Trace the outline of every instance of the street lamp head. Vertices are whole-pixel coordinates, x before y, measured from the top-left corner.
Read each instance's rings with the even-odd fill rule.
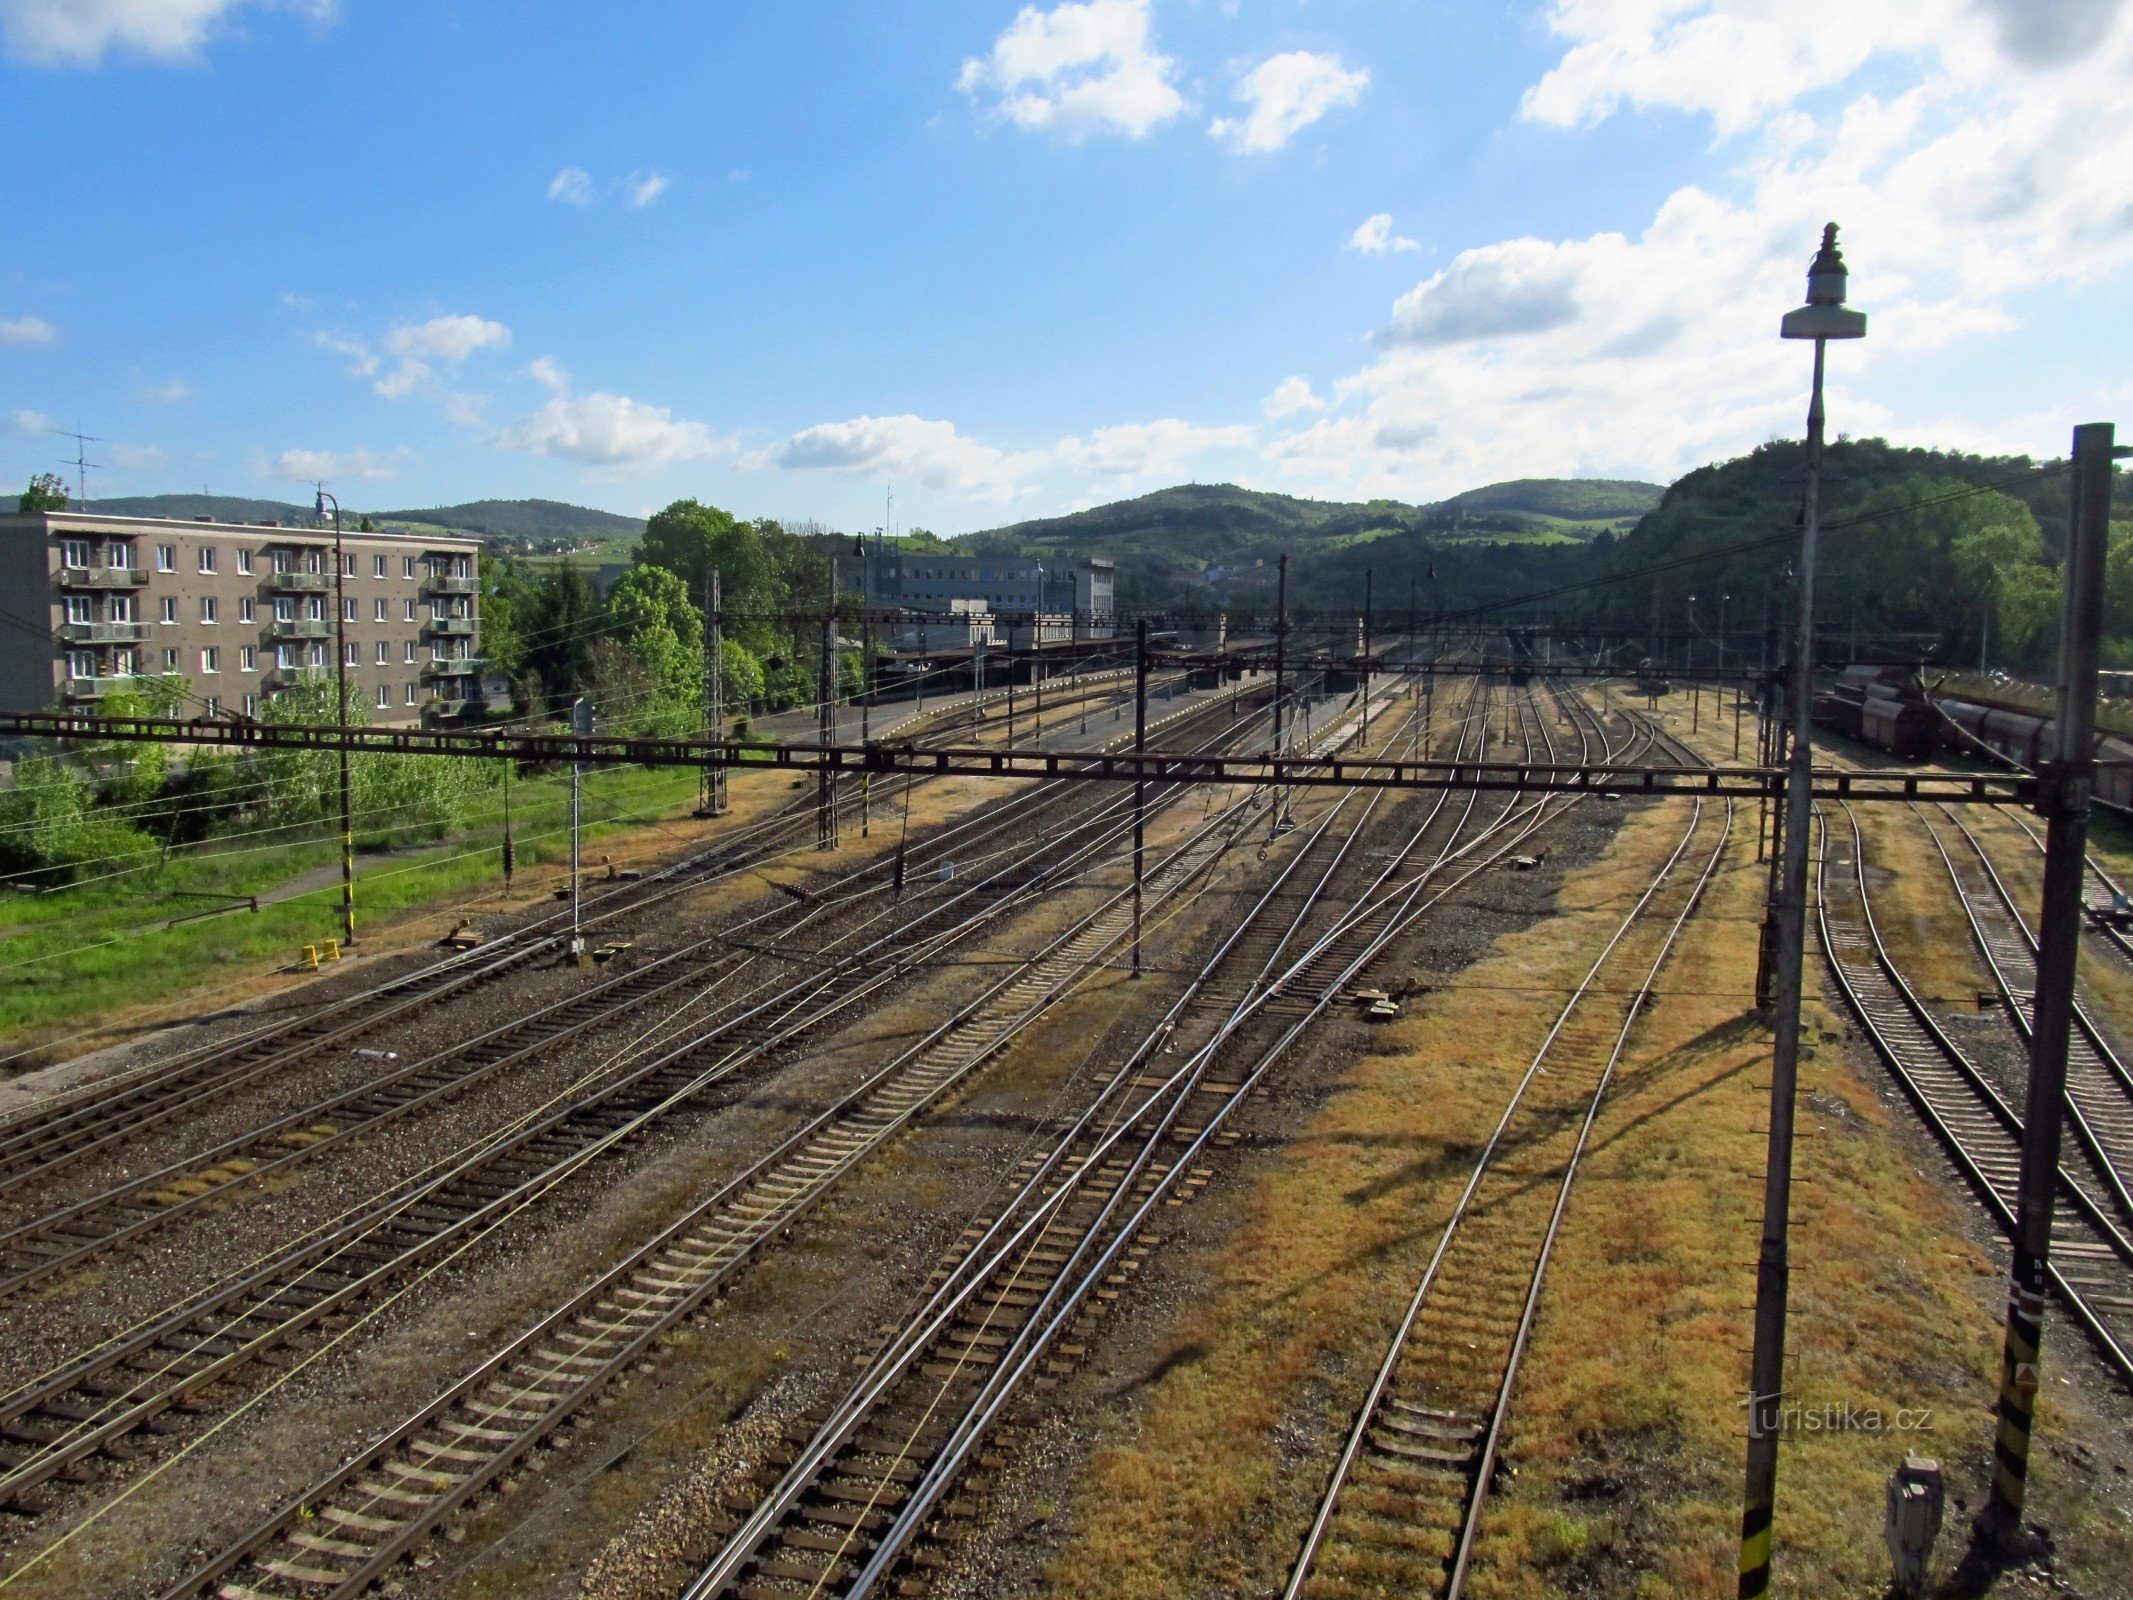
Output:
[[[325,513],[325,495],[322,489],[316,492],[314,512],[315,516],[323,517]]]
[[[1853,339],[1865,337],[1867,320],[1865,314],[1846,309],[1847,270],[1836,241],[1837,223],[1826,224],[1819,250],[1809,266],[1807,304],[1783,316],[1780,336],[1790,339]]]

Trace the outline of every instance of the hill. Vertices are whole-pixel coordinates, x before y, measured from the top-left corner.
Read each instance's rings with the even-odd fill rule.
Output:
[[[644,520],[550,500],[529,499],[521,500],[483,500],[447,506],[370,513],[381,524],[450,530],[475,534],[494,541],[524,544],[537,549],[561,549],[586,544],[624,545],[643,535]]]
[[[168,494],[136,497],[96,497],[87,504],[90,510],[111,515],[167,518],[189,520],[203,516],[230,523],[253,523],[265,521],[307,524],[313,516],[312,505],[242,497],[195,494]]]
[[[1509,581],[1551,581],[1599,535],[1620,533],[1661,502],[1661,486],[1633,481],[1536,479],[1490,485],[1435,504],[1322,501],[1225,484],[1179,486],[1061,517],[1035,520],[969,535],[954,542],[958,550],[973,555],[1104,555],[1117,562],[1121,604],[1183,606],[1249,601],[1272,583],[1275,561],[1284,552],[1291,557],[1292,587],[1342,605],[1359,598],[1367,570],[1403,584],[1423,541],[1438,551],[1445,604],[1497,597],[1503,585],[1483,578],[1490,571]],[[1517,557],[1494,553],[1507,546],[1537,547]],[[1396,536],[1405,538],[1381,551],[1371,547]]]

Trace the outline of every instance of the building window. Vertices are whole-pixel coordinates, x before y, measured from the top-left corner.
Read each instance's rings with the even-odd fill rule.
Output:
[[[277,668],[285,671],[294,669],[298,664],[298,654],[297,647],[283,644],[275,647]]]
[[[404,703],[409,706],[415,706],[418,701],[418,692],[417,685],[409,682],[405,687]]]
[[[281,550],[270,551],[270,568],[271,572],[278,575],[287,573],[291,570],[288,553]]]
[[[254,599],[242,596],[239,600],[239,620],[241,624],[252,624],[256,622],[256,607]]]
[[[89,651],[69,651],[67,655],[68,676],[72,679],[90,679],[96,677],[94,653]]]
[[[409,639],[405,644],[404,661],[408,664],[414,664],[417,660],[417,642]]]
[[[199,603],[201,624],[215,624],[219,622],[219,599],[214,596],[201,596]]]
[[[416,575],[416,567],[415,558],[408,556],[402,558],[402,573],[403,579],[413,579]]]
[[[129,648],[116,650],[113,655],[112,664],[113,676],[130,677],[138,675],[138,659],[135,651]]]
[[[274,601],[274,617],[277,622],[287,622],[294,621],[296,617],[296,603],[292,597],[276,597]]]
[[[175,624],[177,620],[177,600],[175,596],[163,596],[159,602],[159,621],[164,624]]]
[[[346,622],[355,622],[359,621],[358,612],[358,602],[352,599],[344,599],[342,605],[342,620]]]
[[[205,673],[219,673],[219,647],[211,646],[201,648],[200,654],[201,670]]]
[[[206,696],[204,702],[206,715],[212,718],[222,716],[222,702],[219,696]]]
[[[388,641],[380,640],[375,643],[374,656],[374,664],[381,665],[389,664],[390,654]]]
[[[403,621],[413,623],[417,618],[417,602],[413,599],[408,599],[403,602]]]
[[[380,597],[374,603],[374,621],[378,623],[384,623],[388,621],[388,601]]]
[[[215,546],[201,546],[198,551],[198,572],[212,576],[217,570]]]
[[[162,650],[162,665],[165,672],[176,672],[178,668],[178,650],[173,647]]]
[[[87,569],[90,565],[90,544],[86,541],[62,540],[60,545],[61,555],[61,566],[66,569],[76,570]]]
[[[239,647],[240,670],[247,672],[252,672],[257,670],[255,646],[247,645]]]
[[[130,623],[136,620],[134,598],[129,595],[113,595],[107,599],[107,619],[113,622]]]
[[[250,718],[257,718],[259,705],[259,697],[255,694],[246,694],[243,698],[244,715]]]
[[[311,549],[304,552],[304,571],[311,574],[323,574],[323,556],[321,550]]]
[[[322,643],[312,643],[308,649],[308,665],[315,667],[323,667],[326,663],[325,650]]]
[[[305,604],[305,616],[307,620],[318,621],[324,620],[323,609],[323,597],[317,596],[307,597]]]
[[[356,556],[344,553],[342,560],[342,576],[347,577],[356,577],[358,573],[358,561]]]
[[[92,622],[92,600],[86,596],[70,596],[65,598],[65,621],[71,625],[85,625]]]
[[[157,572],[171,573],[176,571],[176,546],[167,544],[157,545]]]
[[[389,687],[381,683],[376,687],[374,705],[379,709],[388,709],[391,703]]]
[[[373,576],[377,579],[385,579],[388,575],[388,558],[381,553],[373,557]]]
[[[248,576],[254,573],[253,551],[248,548],[241,548],[236,551],[236,570],[238,574]]]
[[[358,660],[359,646],[353,642],[346,642],[343,654],[344,664],[351,667],[359,664]]]
[[[115,540],[107,543],[105,547],[105,558],[107,567],[116,570],[130,569],[133,564],[133,548],[129,540]]]
[[[449,615],[446,601],[440,598],[433,598],[429,604],[430,616],[432,620],[443,620]]]

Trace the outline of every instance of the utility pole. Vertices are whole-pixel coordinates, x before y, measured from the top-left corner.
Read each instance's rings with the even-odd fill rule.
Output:
[[[1365,584],[1365,599],[1361,634],[1362,656],[1362,732],[1358,748],[1364,752],[1368,750],[1371,720],[1370,713],[1370,669],[1374,571],[1366,567]]]
[[[821,743],[826,747],[836,744],[836,662],[834,649],[838,571],[836,559],[832,557],[829,563],[829,590],[822,626],[818,678],[818,723]],[[837,828],[835,778],[831,769],[825,764],[818,772],[817,816],[818,832],[817,849],[834,850],[837,845]]]
[[[870,707],[874,684],[871,627],[872,604],[871,563],[864,534],[857,534],[854,539],[861,561],[862,582],[860,694],[862,746],[870,743]],[[862,802],[862,839],[870,836],[871,806],[871,770],[862,773],[860,782]],[[884,533],[887,528],[889,510],[893,503],[892,497],[885,505]]]
[[[345,564],[342,541],[342,515],[337,498],[319,485],[315,487],[315,515],[322,515],[327,501],[333,502],[336,683],[338,706],[334,722],[344,730],[349,726],[350,708],[347,679],[346,609],[344,594]],[[344,737],[338,755],[338,775],[341,830],[342,940],[345,948],[355,944],[355,927],[351,789],[349,755]]]
[[[2094,774],[2095,704],[2114,455],[2114,427],[2104,422],[2074,429],[2071,530],[2061,616],[2056,746],[2038,807],[2048,821],[2031,1048],[2002,1370],[1993,1480],[1980,1528],[2004,1550],[2019,1547],[2040,1364],[2041,1326],[2047,1280],[2083,896],[2087,819]]]
[[[581,759],[574,759],[571,768],[570,812],[571,824],[571,879],[570,883],[571,927],[568,955],[573,962],[582,964],[585,959],[585,948],[581,930],[581,781],[586,765]],[[573,735],[580,739],[589,739],[594,731],[593,707],[588,699],[579,696],[573,703],[571,717]]]
[[[1135,676],[1136,694],[1134,748],[1137,760],[1134,796],[1132,923],[1132,977],[1137,980],[1142,976],[1142,909],[1144,870],[1144,845],[1146,782],[1139,767],[1145,751],[1147,691],[1149,666],[1147,645],[1148,629],[1147,618],[1137,619]]]
[[[704,596],[707,667],[706,727],[708,736],[715,740],[721,737],[724,721],[722,634],[722,580],[720,570],[714,567],[706,571]],[[728,806],[726,769],[723,764],[707,764],[704,773],[698,817],[723,817]]]
[[[1773,1065],[1761,1248],[1759,1252],[1738,1591],[1741,1600],[1757,1600],[1769,1592],[1773,1544],[1773,1518],[1782,1407],[1789,1264],[1788,1239],[1792,1149],[1800,1037],[1809,833],[1812,824],[1811,705],[1814,664],[1814,583],[1820,527],[1819,493],[1824,431],[1823,384],[1826,341],[1865,336],[1866,315],[1845,309],[1846,271],[1831,223],[1808,273],[1808,304],[1783,317],[1782,337],[1813,339],[1814,363],[1807,426],[1806,483],[1798,590],[1798,626],[1791,701],[1794,739],[1787,771],[1782,884],[1778,905]]]
[[[1283,752],[1286,670],[1285,644],[1287,633],[1286,594],[1286,576],[1288,557],[1285,552],[1278,558],[1277,579],[1277,604],[1275,624],[1275,675],[1271,733],[1272,739],[1271,752],[1277,759]],[[1281,830],[1283,808],[1281,792],[1277,787],[1270,815],[1270,838]]]

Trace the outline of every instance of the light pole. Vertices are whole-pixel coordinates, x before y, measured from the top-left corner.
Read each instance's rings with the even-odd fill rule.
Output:
[[[1043,736],[1042,715],[1044,603],[1044,589],[1045,573],[1043,564],[1035,565],[1036,585],[1036,610],[1033,631],[1032,685],[1034,706],[1033,717],[1033,746],[1041,748]]]
[[[1811,705],[1814,664],[1814,580],[1819,531],[1819,493],[1824,431],[1823,383],[1827,340],[1863,338],[1867,316],[1845,308],[1846,272],[1831,222],[1808,272],[1808,303],[1782,318],[1781,337],[1814,341],[1814,359],[1806,442],[1806,479],[1790,704],[1793,736],[1785,782],[1781,883],[1777,906],[1773,1068],[1761,1246],[1759,1252],[1738,1595],[1753,1600],[1769,1592],[1773,1535],[1772,1522],[1783,1394],[1784,1343],[1789,1275],[1787,1226],[1801,1018],[1808,836],[1812,821]]]
[[[862,579],[860,693],[862,746],[870,743],[870,703],[873,686],[873,668],[871,644],[871,614],[872,602],[870,553],[863,533],[855,536],[855,554],[860,558]],[[861,775],[862,838],[869,837],[871,809],[871,774],[869,770]]]
[[[315,515],[323,515],[328,501],[333,503],[336,684],[338,706],[334,722],[344,731],[338,755],[338,773],[341,831],[342,941],[345,948],[355,943],[351,792],[349,758],[345,733],[349,718],[347,677],[346,610],[344,595],[345,564],[342,544],[341,511],[336,497],[320,487],[316,490]]]
[[[1692,593],[1687,596],[1686,614],[1688,626],[1688,634],[1684,641],[1684,656],[1692,692],[1692,734],[1700,729],[1700,681],[1696,675],[1694,656],[1694,640],[1696,632],[1694,609],[1697,597]]]

